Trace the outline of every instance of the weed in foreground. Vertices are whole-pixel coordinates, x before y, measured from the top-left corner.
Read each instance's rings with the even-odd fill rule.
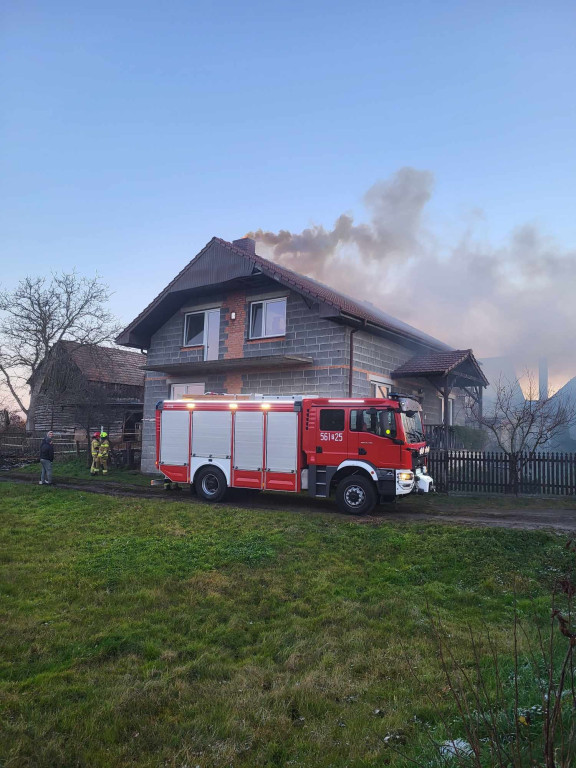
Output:
[[[530,627],[520,621],[518,603],[515,603],[510,636],[512,645],[510,656],[503,655],[489,633],[482,635],[468,628],[468,656],[456,655],[451,637],[437,619],[430,617],[430,625],[437,648],[445,683],[443,693],[452,701],[456,714],[449,717],[441,708],[435,707],[437,717],[434,723],[421,722],[421,744],[419,752],[410,756],[402,751],[393,735],[388,737],[388,745],[410,764],[428,768],[445,768],[452,765],[461,768],[573,768],[576,761],[576,678],[574,664],[576,629],[573,625],[573,599],[576,594],[576,543],[569,541],[566,548],[573,554],[571,571],[556,580],[551,597],[551,607],[547,629],[536,615]]]

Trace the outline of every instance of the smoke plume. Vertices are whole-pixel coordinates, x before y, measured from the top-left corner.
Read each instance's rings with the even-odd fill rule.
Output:
[[[283,229],[276,233],[259,230],[249,235],[257,240],[259,252],[280,264],[321,281],[360,300],[367,301],[457,348],[472,348],[478,357],[507,356],[520,368],[532,365],[540,357],[547,357],[555,380],[559,383],[576,374],[572,341],[576,336],[576,300],[575,296],[576,252],[563,249],[532,225],[516,227],[502,246],[494,247],[481,242],[470,227],[463,231],[458,242],[443,247],[426,222],[426,206],[432,196],[434,179],[431,173],[403,167],[388,181],[377,183],[365,193],[363,200],[370,222],[356,224],[349,214],[341,214],[331,230],[317,224],[296,234]]]

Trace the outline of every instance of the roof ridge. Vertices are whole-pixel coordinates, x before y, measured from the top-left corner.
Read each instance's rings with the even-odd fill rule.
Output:
[[[268,277],[290,287],[314,300],[329,306],[344,316],[348,315],[382,330],[434,350],[451,350],[448,345],[402,320],[393,316],[373,305],[373,309],[360,301],[304,274],[294,271],[260,255],[246,250],[232,242],[214,236],[194,258],[190,260],[170,282],[139,314],[129,325],[124,328],[117,338],[128,336],[148,314],[159,305],[170,292],[172,287],[207,251],[212,245],[217,244],[261,270]]]

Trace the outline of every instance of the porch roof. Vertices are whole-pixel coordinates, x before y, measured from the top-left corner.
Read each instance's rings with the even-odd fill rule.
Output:
[[[486,387],[489,383],[471,349],[462,350],[430,352],[415,356],[395,370],[391,374],[393,378],[404,378],[423,377],[434,380],[445,379],[450,376],[452,380],[452,385],[457,387],[478,386]]]

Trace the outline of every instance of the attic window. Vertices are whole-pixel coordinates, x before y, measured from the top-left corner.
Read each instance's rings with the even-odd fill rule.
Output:
[[[286,332],[286,298],[259,301],[252,303],[250,310],[250,339],[280,336],[284,336]]]

